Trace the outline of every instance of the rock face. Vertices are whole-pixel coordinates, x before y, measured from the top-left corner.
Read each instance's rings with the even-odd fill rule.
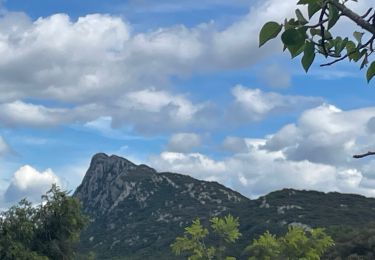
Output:
[[[152,259],[161,248],[164,250],[163,255],[164,259],[172,257],[169,253],[169,246],[175,237],[183,232],[184,227],[191,224],[191,220],[200,217],[205,221],[214,216],[237,212],[240,207],[249,207],[251,203],[246,197],[215,182],[199,181],[188,176],[171,173],[158,173],[153,169],[145,165],[137,165],[123,158],[114,155],[110,156],[102,153],[94,156],[82,183],[77,189],[74,195],[80,200],[85,213],[91,218],[92,222],[82,235],[82,249],[86,251],[94,249],[102,259],[112,256],[122,256],[127,255],[133,258],[133,254],[142,255],[144,259]]]
[[[273,233],[284,232],[290,225],[306,227],[329,227],[337,225],[361,226],[375,219],[375,200],[357,195],[334,193],[326,193],[311,191],[300,191],[289,189],[273,192],[256,200],[251,200],[234,191],[214,182],[200,181],[185,175],[164,172],[160,173],[145,165],[137,165],[123,158],[114,155],[110,156],[101,153],[94,156],[82,183],[73,195],[81,201],[84,212],[90,217],[91,221],[86,230],[82,231],[80,248],[82,252],[94,251],[99,259],[166,259],[179,259],[171,255],[169,246],[175,237],[182,234],[186,226],[190,225],[192,220],[199,217],[205,225],[212,216],[231,214],[240,218],[242,236],[236,248],[241,249],[257,235],[269,230]],[[233,252],[241,259],[241,251]]]

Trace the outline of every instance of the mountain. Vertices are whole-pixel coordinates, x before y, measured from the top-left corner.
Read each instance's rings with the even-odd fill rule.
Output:
[[[166,172],[158,172],[145,165],[137,165],[121,157],[99,153],[93,157],[89,168],[81,184],[73,194],[81,201],[84,212],[89,216],[91,221],[88,227],[82,232],[80,248],[82,252],[94,251],[99,259],[158,259],[176,259],[170,252],[169,246],[175,237],[182,234],[186,226],[190,225],[192,220],[198,217],[207,224],[209,219],[214,216],[231,214],[240,218],[242,237],[237,248],[242,248],[256,236],[267,230],[276,233],[284,232],[289,225],[306,225],[312,227],[330,227],[339,225],[356,226],[362,226],[375,219],[375,200],[357,195],[334,193],[325,193],[313,191],[300,191],[289,189],[274,192],[255,200],[251,200],[236,192],[216,182],[201,181],[185,175]],[[233,249],[237,255],[242,253]]]
[[[225,187],[215,182],[208,182],[200,181],[185,175],[170,173],[158,173],[153,169],[145,165],[137,165],[123,158],[112,155],[98,154],[93,157],[89,168],[81,184],[73,195],[80,199],[85,213],[91,218],[92,222],[82,235],[82,251],[94,250],[102,259],[115,256],[131,256],[133,260],[137,254],[144,259],[154,259],[155,254],[162,251],[163,259],[170,257],[169,246],[173,239],[182,232],[184,227],[190,224],[192,220],[199,216],[207,220],[211,216],[227,214],[227,212],[239,212],[243,207],[250,209],[254,203],[240,194]]]

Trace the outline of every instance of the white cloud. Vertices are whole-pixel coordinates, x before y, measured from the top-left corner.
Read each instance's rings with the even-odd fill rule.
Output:
[[[324,104],[315,108],[306,110],[295,123],[286,125],[277,132],[261,139],[226,137],[223,142],[224,147],[233,154],[222,159],[216,159],[204,154],[198,153],[165,151],[159,155],[150,158],[150,164],[163,171],[171,171],[185,173],[197,178],[205,180],[215,180],[236,190],[247,196],[254,197],[282,188],[310,189],[324,191],[335,191],[347,193],[357,193],[369,196],[375,196],[375,163],[370,158],[358,160],[352,158],[353,154],[375,150],[375,133],[371,130],[374,119],[375,108],[373,107],[344,111],[331,105]]]
[[[114,128],[112,127],[113,123],[112,117],[106,116],[102,117],[100,117],[92,121],[90,121],[84,124],[83,127],[77,126],[76,127],[83,130],[93,131],[102,135],[108,138],[121,140],[125,140],[144,139],[144,137],[136,135],[131,134],[131,128],[123,128],[125,127],[119,128]]]
[[[29,165],[25,165],[20,168],[15,172],[7,189],[4,194],[4,198],[6,202],[16,202],[25,197],[33,202],[39,202],[41,195],[50,189],[52,184],[62,185],[59,179],[50,168],[42,172],[40,172]]]
[[[221,173],[226,170],[226,165],[222,162],[217,162],[206,156],[202,154],[198,153],[188,153],[188,154],[173,152],[164,152],[157,156],[151,158],[151,165],[156,168],[162,171],[168,171],[180,173],[187,173],[192,176],[201,179],[209,180],[214,181],[221,181]]]
[[[98,113],[100,113],[100,107],[92,104],[83,105],[72,109],[64,108],[50,108],[43,105],[38,105],[30,103],[26,103],[19,100],[13,102],[0,104],[0,125],[10,127],[20,127],[24,126],[29,127],[49,127],[67,123],[86,121],[97,117]]]
[[[233,152],[234,153],[238,153],[245,152],[248,150],[248,146],[245,139],[237,137],[229,136],[225,138],[222,144],[222,148],[227,151]]]
[[[116,127],[124,125],[128,125],[134,128],[136,131],[147,134],[154,134],[165,131],[168,132],[175,130],[190,128],[195,126],[204,127],[205,123],[202,119],[210,108],[210,103],[201,103],[195,104],[193,103],[183,95],[174,95],[166,91],[158,90],[152,88],[138,91],[130,92],[123,97],[123,99],[117,101],[114,105],[116,109],[109,113],[112,113],[112,124]],[[203,121],[202,125],[199,121]]]
[[[351,156],[356,152],[371,150],[371,146],[375,144],[373,140],[373,133],[367,130],[371,125],[373,116],[375,112],[375,108],[366,108],[347,111],[343,111],[331,105],[324,104],[318,107],[305,111],[301,116],[296,124],[287,125],[269,139],[264,148],[271,151],[278,150],[282,150],[288,159],[297,161],[308,160],[312,162],[322,163],[336,165],[344,165],[352,161]]]
[[[195,148],[200,146],[202,141],[201,136],[197,134],[193,133],[178,133],[172,135],[167,146],[168,151],[179,152],[190,152]]]
[[[370,187],[361,184],[365,180],[363,175],[358,169],[352,168],[338,168],[332,165],[313,163],[306,160],[302,161],[292,161],[285,159],[281,152],[267,152],[257,149],[253,149],[246,153],[236,154],[222,160],[215,160],[205,155],[197,153],[191,154],[164,152],[158,156],[151,157],[150,163],[160,171],[170,171],[188,174],[199,179],[211,181],[217,181],[236,190],[249,197],[256,197],[278,189],[288,188],[317,190],[326,192],[331,191],[361,193],[368,196],[375,196],[375,183]]]
[[[145,132],[152,126],[157,125],[179,130],[192,122],[206,122],[201,117],[213,114],[202,108],[202,104],[193,103],[187,95],[182,95],[176,91],[171,91],[171,77],[184,77],[196,72],[219,71],[226,68],[233,69],[250,66],[266,55],[275,53],[280,44],[275,41],[260,49],[258,47],[258,35],[260,27],[268,20],[282,21],[286,17],[292,15],[296,4],[293,0],[284,1],[268,0],[254,3],[248,13],[225,28],[220,28],[214,21],[191,27],[179,25],[156,29],[148,32],[133,32],[131,24],[118,17],[100,14],[85,15],[74,21],[64,14],[57,14],[32,21],[26,14],[9,12],[0,17],[0,54],[2,58],[0,62],[0,105],[5,108],[9,116],[2,114],[2,125],[39,127],[78,122],[89,122],[101,117],[112,117],[113,126],[128,125]],[[280,102],[279,98],[269,94],[267,99],[254,104],[249,108],[253,113],[250,119],[257,120],[273,109],[263,102]],[[286,86],[290,80],[284,72],[278,78],[278,86]],[[227,5],[225,1],[216,2],[204,1],[201,6],[214,5]],[[16,115],[10,111],[14,108],[18,111],[29,110],[31,115]],[[280,74],[279,68],[271,66],[265,74]],[[51,102],[58,101],[61,107],[48,106]],[[37,104],[25,99],[43,101]],[[176,6],[173,2],[168,2],[166,6]],[[238,0],[236,4],[243,4],[247,1]],[[254,91],[253,95],[262,95]]]
[[[307,107],[316,105],[322,102],[322,98],[301,96],[283,95],[273,92],[265,92],[259,89],[247,88],[241,85],[237,85],[232,90],[232,94],[235,99],[234,106],[230,112],[230,118],[240,120],[258,121],[271,114],[280,113],[291,111],[296,111]]]
[[[127,124],[143,131],[156,124],[165,128],[180,128],[193,121],[206,122],[200,118],[210,112],[202,109],[203,104],[194,104],[187,96],[170,91],[170,78],[174,76],[185,76],[197,72],[216,70],[229,67],[234,68],[252,65],[273,48],[258,49],[256,35],[263,22],[277,14],[276,18],[281,17],[290,12],[285,4],[272,0],[264,3],[250,10],[248,14],[226,28],[221,29],[213,22],[189,28],[182,25],[178,25],[147,32],[134,33],[130,24],[118,17],[100,14],[88,15],[73,21],[66,14],[57,14],[34,21],[22,13],[5,13],[0,20],[0,54],[2,58],[0,62],[0,105],[4,110],[1,115],[3,125],[39,127],[78,122],[88,122],[100,117],[111,117],[115,126]],[[50,107],[51,102],[59,101],[60,107]],[[15,113],[25,111],[31,111],[27,114]],[[37,103],[25,99],[42,101]]]

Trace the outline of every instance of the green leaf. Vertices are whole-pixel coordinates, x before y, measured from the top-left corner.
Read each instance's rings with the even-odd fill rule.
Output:
[[[293,28],[285,30],[281,37],[282,40],[284,44],[287,48],[291,54],[292,58],[296,57],[297,56],[303,52],[304,50],[305,39],[307,38],[306,31],[307,27],[301,27],[303,28],[295,29]]]
[[[306,34],[305,36],[301,31],[292,28],[290,29],[285,30],[281,37],[282,40],[285,45],[290,46],[297,46],[304,42],[306,38]]]
[[[276,37],[280,32],[283,26],[275,22],[267,22],[263,27],[260,32],[259,39],[259,47],[260,47],[266,43],[268,41]]]
[[[340,54],[342,50],[340,50],[343,39],[339,36],[340,37],[336,37],[335,41],[334,39],[335,54],[338,55]]]
[[[300,23],[304,25],[308,23],[308,22],[304,17],[302,13],[299,9],[296,9],[295,13],[296,13],[297,18]]]
[[[356,30],[353,34],[354,38],[356,39],[359,44],[361,44],[363,35],[365,34],[357,31]]]
[[[335,5],[329,4],[328,7],[329,14],[328,21],[328,30],[332,28],[337,22],[338,21],[340,16],[339,17],[339,12]]]
[[[366,50],[365,57],[362,62],[360,68],[361,70],[369,63],[368,58],[368,54]]]
[[[298,27],[299,25],[300,27],[300,25],[299,21],[296,21],[293,17],[292,19],[286,20],[285,19],[284,26],[285,30],[294,28],[294,29]]]
[[[375,61],[373,62],[372,62],[368,70],[367,71],[367,81],[370,82],[371,80],[375,75]]]
[[[291,55],[291,58],[294,58],[300,55],[304,50],[304,43],[301,45],[287,46],[287,48],[289,51]]]
[[[321,5],[315,2],[312,2],[308,4],[308,15],[310,19],[314,16],[314,14],[318,12],[322,8]]]
[[[301,0],[297,2],[297,5],[305,5],[310,3],[312,1],[310,0]]]
[[[354,60],[356,61],[359,55],[359,53],[354,42],[352,41],[348,41],[346,45],[347,55],[349,56],[349,60]]]
[[[320,35],[321,34],[321,30],[320,29],[312,28],[310,30],[310,34],[313,36]]]
[[[305,43],[304,50],[304,55],[302,59],[302,63],[303,67],[307,73],[309,69],[315,58],[315,44],[309,41]]]
[[[341,53],[345,48],[349,40],[347,36],[341,43],[339,47],[338,48],[338,52]]]

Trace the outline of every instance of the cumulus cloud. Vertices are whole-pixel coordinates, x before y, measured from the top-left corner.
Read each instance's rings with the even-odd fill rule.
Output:
[[[269,115],[279,113],[302,110],[304,108],[314,106],[322,102],[322,98],[287,95],[283,95],[273,92],[265,92],[259,89],[247,88],[241,85],[237,85],[231,90],[235,100],[232,108],[230,111],[230,118],[241,121],[243,120],[256,121],[260,120]]]
[[[50,189],[52,184],[62,185],[61,184],[60,180],[50,168],[42,172],[40,172],[29,165],[25,165],[18,169],[14,174],[9,185],[4,194],[4,200],[11,203],[16,202],[23,198],[26,198],[33,202],[40,202],[40,196]]]
[[[126,124],[130,125],[140,132],[148,134],[167,130],[178,130],[197,123],[205,112],[209,108],[208,104],[202,103],[198,104],[194,104],[183,95],[173,95],[167,91],[157,90],[151,88],[138,91],[130,92],[122,99],[116,102],[115,106],[120,109],[112,112],[113,116],[113,126],[120,126]]]
[[[248,146],[245,139],[237,137],[229,136],[225,138],[222,144],[222,148],[227,151],[231,152],[236,153],[246,152],[248,150]]]
[[[182,153],[164,152],[158,156],[151,157],[151,164],[159,170],[176,172],[188,174],[196,178],[211,181],[217,181],[234,189],[249,197],[255,197],[279,189],[288,187],[300,189],[333,190],[340,190],[337,181],[337,169],[332,166],[320,164],[315,164],[307,161],[299,162],[293,162],[285,160],[281,154],[276,152],[265,152],[258,149],[254,149],[244,153],[236,154],[222,160],[216,160],[200,153]],[[346,181],[350,183],[350,176],[346,176]]]
[[[65,108],[52,108],[42,105],[38,105],[17,100],[13,102],[0,104],[0,125],[8,127],[49,127],[67,123],[71,123],[85,121],[96,118],[96,117],[100,112],[101,107],[93,104],[82,105],[82,106],[71,109]]]
[[[206,122],[200,118],[212,112],[201,108],[205,105],[192,103],[187,96],[170,90],[170,77],[183,76],[196,72],[219,70],[225,68],[237,68],[253,64],[271,50],[271,45],[258,51],[256,34],[263,22],[270,18],[280,18],[287,14],[292,3],[285,4],[274,0],[270,0],[251,9],[248,14],[240,18],[233,24],[221,29],[213,22],[198,25],[190,28],[182,25],[160,28],[153,31],[133,33],[131,24],[118,17],[100,14],[93,14],[80,17],[74,21],[64,14],[57,14],[32,21],[26,14],[9,12],[0,17],[0,54],[2,58],[0,62],[0,105],[4,110],[0,116],[2,125],[40,127],[77,122],[88,122],[100,117],[112,117],[113,126],[128,124],[145,131],[152,125],[177,128],[193,121]],[[31,111],[28,115],[16,113],[26,110]],[[50,106],[51,102],[58,101],[59,106]],[[169,126],[164,123],[172,122]]]
[[[347,193],[358,193],[369,196],[375,196],[375,163],[366,159],[356,160],[352,158],[353,154],[373,150],[375,133],[370,130],[373,123],[374,107],[344,111],[334,106],[327,104],[307,110],[300,116],[296,123],[288,124],[275,133],[260,139],[225,137],[222,146],[233,153],[222,159],[217,159],[201,153],[179,152],[167,151],[150,158],[150,164],[161,170],[185,173],[204,180],[215,180],[236,190],[252,198],[281,188],[310,189],[324,191],[335,191]]]
[[[200,146],[202,141],[201,136],[197,134],[193,133],[178,133],[172,135],[167,146],[168,151],[181,152],[190,152],[195,148]]]
[[[191,27],[180,25],[161,28],[146,32],[134,32],[131,24],[119,17],[101,14],[86,15],[73,21],[67,14],[56,14],[33,21],[25,14],[8,12],[0,17],[0,54],[2,58],[0,62],[0,104],[11,116],[10,110],[21,111],[25,109],[32,111],[31,115],[14,115],[10,118],[2,113],[2,125],[39,127],[76,122],[88,122],[100,117],[112,117],[113,126],[132,125],[143,132],[155,125],[177,129],[192,121],[202,123],[213,113],[212,109],[201,109],[205,105],[193,103],[188,96],[171,90],[170,78],[190,75],[195,72],[218,71],[227,68],[233,69],[250,66],[266,55],[277,52],[278,41],[271,42],[261,49],[258,48],[258,33],[261,26],[270,19],[281,22],[286,17],[292,15],[295,7],[295,1],[266,0],[254,3],[248,13],[223,29],[213,22],[204,23]],[[257,120],[273,109],[259,102],[250,107],[250,112],[256,112],[250,119]],[[290,80],[286,74],[281,72],[279,67],[272,66],[266,69],[266,74],[279,74],[277,86],[287,86]],[[147,103],[139,102],[139,98],[157,98]],[[60,107],[46,105],[57,100]],[[279,102],[278,98],[268,96],[269,100]],[[206,0],[201,6],[213,5]],[[226,1],[220,1],[214,4],[226,5]],[[236,4],[245,4],[240,0]],[[176,6],[171,1],[168,5]],[[164,123],[172,122],[169,126]]]
[[[365,108],[347,111],[343,111],[332,105],[325,104],[318,107],[305,111],[296,123],[284,127],[267,141],[264,148],[271,151],[282,150],[288,159],[298,161],[308,160],[312,162],[339,165],[344,165],[351,161],[351,155],[357,152],[371,150],[371,146],[374,146],[373,134],[370,130],[372,122],[375,108]]]
[[[183,173],[188,173],[192,176],[201,179],[209,180],[213,181],[217,181],[219,176],[225,171],[226,167],[225,163],[216,161],[212,159],[205,155],[198,153],[190,153],[166,152],[162,152],[159,156],[155,156],[151,158],[151,165],[158,169],[163,171],[167,171]]]

